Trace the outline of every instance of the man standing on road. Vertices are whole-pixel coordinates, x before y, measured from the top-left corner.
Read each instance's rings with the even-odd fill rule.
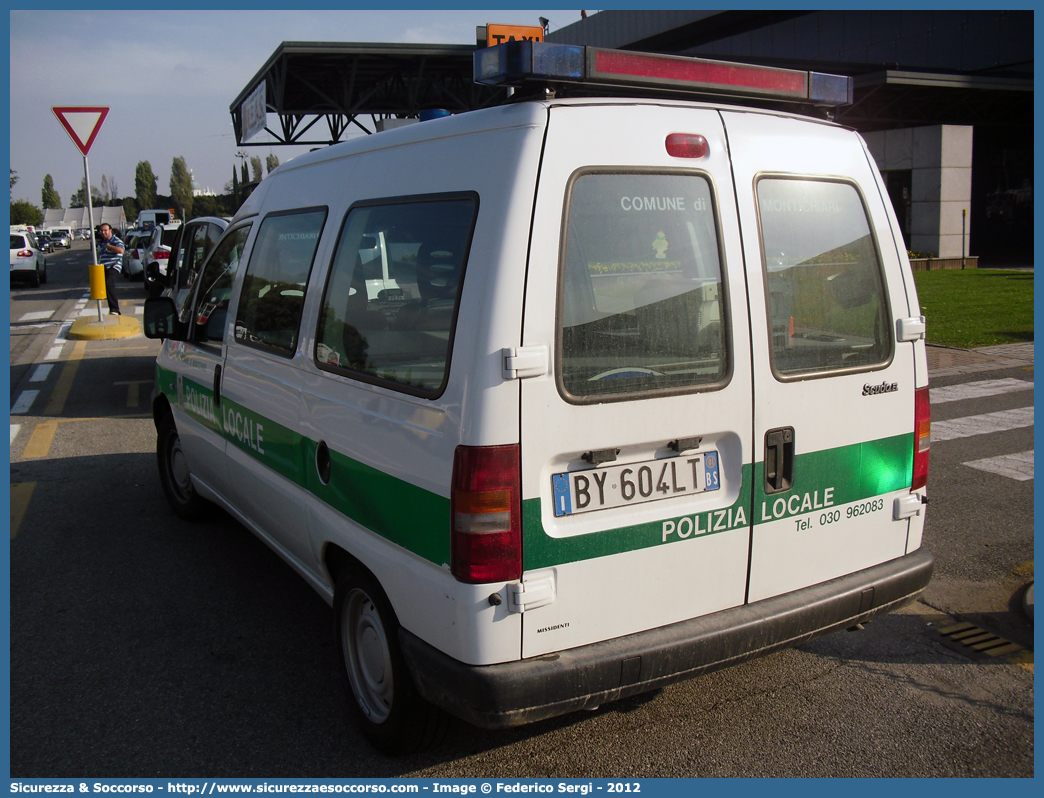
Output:
[[[110,314],[121,315],[116,294],[116,276],[122,269],[122,256],[124,252],[124,244],[114,233],[109,223],[102,223],[99,229],[101,240],[98,246],[96,262],[104,266],[106,292]]]

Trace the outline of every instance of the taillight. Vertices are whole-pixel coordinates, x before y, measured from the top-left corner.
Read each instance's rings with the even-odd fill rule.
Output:
[[[929,389],[926,387],[915,391],[915,428],[912,487],[915,490],[926,486],[928,476],[930,448],[930,416]]]
[[[34,254],[32,250],[25,249],[17,252],[17,256],[26,258],[33,257]]]
[[[686,134],[674,133],[667,136],[665,144],[668,154],[673,157],[692,158],[702,158],[707,154],[709,147],[708,143],[704,136],[697,134]]]
[[[169,259],[169,252],[160,250],[159,250],[154,253],[154,257],[157,259]]]
[[[131,250],[131,259],[140,259],[137,248]]]
[[[512,445],[481,447],[458,446],[455,452],[451,502],[452,548],[452,573],[460,581],[474,584],[515,580],[521,578],[520,445]]]

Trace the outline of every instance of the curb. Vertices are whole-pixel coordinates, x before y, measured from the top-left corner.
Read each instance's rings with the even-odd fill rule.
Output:
[[[141,334],[140,324],[135,317],[121,316],[104,316],[102,322],[85,318],[79,319],[72,324],[66,337],[69,339],[92,340],[112,339],[130,337]]]

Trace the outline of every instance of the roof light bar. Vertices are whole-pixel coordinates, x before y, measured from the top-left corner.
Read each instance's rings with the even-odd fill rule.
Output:
[[[474,56],[474,80],[479,84],[519,86],[526,82],[547,81],[609,85],[698,93],[718,93],[801,102],[832,106],[850,104],[853,98],[853,80],[846,76],[721,61],[530,41],[512,41],[493,47],[476,50]]]

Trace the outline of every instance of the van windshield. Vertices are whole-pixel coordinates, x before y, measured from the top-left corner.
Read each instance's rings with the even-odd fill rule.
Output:
[[[724,302],[715,211],[708,179],[696,174],[586,173],[574,180],[570,191],[560,279],[557,379],[566,399],[579,402],[639,398],[650,393],[681,392],[722,382],[727,373]]]

